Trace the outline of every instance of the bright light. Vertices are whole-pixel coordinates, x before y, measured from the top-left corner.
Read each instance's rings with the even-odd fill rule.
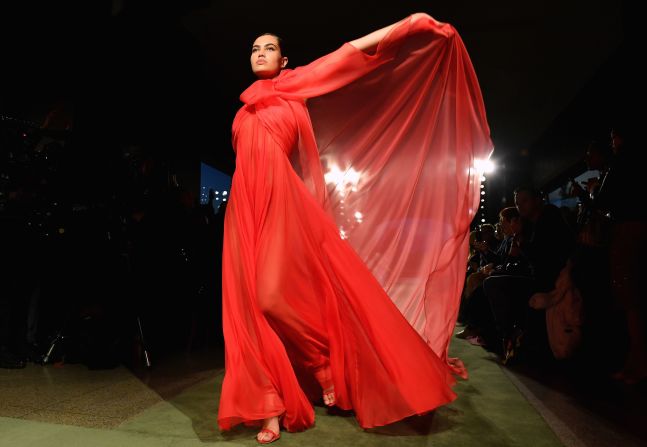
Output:
[[[357,184],[359,181],[361,174],[353,168],[349,168],[344,172],[336,165],[333,164],[330,168],[329,171],[324,174],[325,183],[334,183],[338,191],[344,195],[348,193],[348,191],[357,191]]]
[[[485,191],[481,191],[481,195],[485,195]]]
[[[222,191],[224,192],[221,194],[226,195],[229,193],[227,191]]]
[[[488,159],[484,160],[479,159],[475,159],[474,162],[474,166],[477,171],[483,173],[488,174],[494,172],[495,168],[494,162]]]
[[[485,176],[481,176],[481,182],[485,182],[487,180]]]
[[[343,178],[343,174],[337,165],[332,165],[329,171],[325,173],[324,177],[326,182],[329,183],[337,183],[341,182]]]
[[[481,222],[486,222],[486,219],[481,219]]]

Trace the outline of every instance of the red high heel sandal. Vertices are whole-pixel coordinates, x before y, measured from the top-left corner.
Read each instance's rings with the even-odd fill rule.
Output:
[[[331,407],[335,405],[336,401],[336,397],[334,391],[334,385],[332,380],[332,376],[330,366],[326,366],[317,370],[314,375],[316,379],[319,383],[323,390],[322,395],[325,404]],[[331,400],[328,404],[325,403],[325,399],[326,395],[331,395],[333,396],[328,398]]]
[[[257,442],[260,444],[268,444],[280,439],[281,436],[280,431],[278,433],[271,430],[267,428],[263,428],[257,435]],[[267,433],[271,435],[271,437],[267,439],[263,440],[258,439],[258,434],[265,434],[263,433]]]

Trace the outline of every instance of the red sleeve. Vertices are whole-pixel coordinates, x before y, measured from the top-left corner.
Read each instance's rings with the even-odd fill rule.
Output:
[[[349,43],[345,43],[338,49],[314,61],[307,65],[295,68],[279,78],[275,84],[275,89],[294,98],[298,97],[303,99],[316,97],[336,90],[347,85],[369,73],[384,64],[393,60],[400,46],[404,41],[411,25],[411,18],[407,17],[398,23],[384,39],[379,43],[375,54],[370,55],[356,48]]]

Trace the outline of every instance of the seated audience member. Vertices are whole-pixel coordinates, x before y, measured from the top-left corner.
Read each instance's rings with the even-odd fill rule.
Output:
[[[529,306],[529,298],[536,292],[547,292],[553,289],[557,278],[574,248],[574,237],[558,208],[552,205],[544,203],[541,192],[525,187],[515,190],[515,204],[520,216],[524,221],[523,237],[519,240],[518,257],[529,265],[529,274],[500,275],[491,276],[484,281],[484,291],[490,303],[496,324],[498,334],[501,339],[504,361],[515,355],[523,337],[528,348],[533,349],[539,353],[546,352],[548,347],[545,330],[545,311],[535,310]]]
[[[503,238],[492,259],[494,262],[488,264],[479,269],[479,271],[469,276],[465,286],[465,296],[461,320],[466,326],[464,330],[458,333],[457,337],[469,340],[474,337],[483,336],[474,344],[486,344],[493,339],[492,334],[493,324],[490,306],[481,286],[484,280],[491,275],[514,275],[527,274],[527,268],[523,267],[523,260],[519,258],[519,243],[522,228],[521,221],[518,211],[515,207],[509,207],[502,210],[499,214],[499,224]]]

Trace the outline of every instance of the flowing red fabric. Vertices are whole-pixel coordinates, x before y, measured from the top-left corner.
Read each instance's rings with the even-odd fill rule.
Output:
[[[244,104],[233,121],[233,136],[236,164],[225,221],[223,253],[223,325],[226,349],[225,371],[217,420],[223,431],[239,423],[258,424],[265,418],[283,414],[282,425],[289,431],[304,430],[314,424],[313,400],[322,395],[314,376],[329,366],[339,408],[353,410],[360,425],[365,428],[388,424],[412,415],[425,413],[454,399],[452,370],[448,365],[447,348],[456,317],[465,267],[467,230],[479,203],[479,173],[475,161],[489,157],[491,143],[478,83],[461,40],[451,26],[418,14],[398,23],[371,56],[348,44],[306,66],[284,71],[274,79],[257,81],[240,96]]]
[[[451,25],[440,23],[429,17],[425,20],[405,21],[391,33],[373,57],[356,50],[357,56],[370,63],[387,58],[391,59],[366,76],[340,90],[308,102],[321,159],[330,193],[325,207],[331,211],[339,228],[407,319],[439,356],[446,359],[450,340],[456,321],[465,272],[469,226],[479,206],[482,162],[489,158],[493,148],[479,85],[467,52],[458,34]]]

